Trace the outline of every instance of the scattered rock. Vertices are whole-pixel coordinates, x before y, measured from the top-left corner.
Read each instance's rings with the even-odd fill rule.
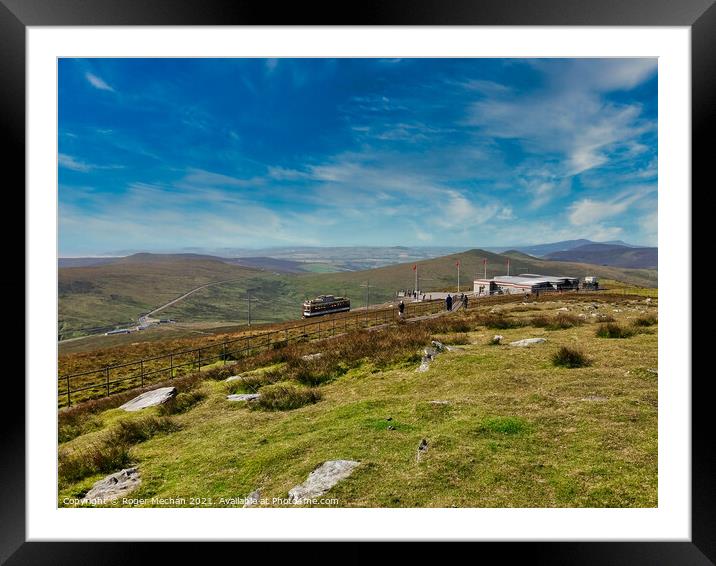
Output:
[[[421,458],[422,454],[424,454],[428,449],[428,443],[427,439],[423,438],[419,444],[417,450],[416,460],[419,462]]]
[[[449,401],[445,400],[433,400],[429,401],[430,404],[441,405],[449,405],[450,403]]]
[[[306,499],[310,499],[321,496],[340,481],[351,475],[353,471],[360,463],[356,461],[346,460],[334,460],[325,462],[311,472],[305,482],[294,487],[288,493],[289,501],[295,504],[300,504]]]
[[[443,352],[447,349],[445,345],[440,342],[436,340],[432,340],[431,343],[432,345],[435,349],[437,353],[439,353]]]
[[[646,368],[646,371],[653,374],[657,374],[658,376],[658,370],[656,369],[650,368]]]
[[[557,309],[557,311],[561,311],[566,312],[570,310],[566,307],[562,307],[562,308]]]
[[[387,430],[394,430],[396,429],[395,426],[389,425],[387,428]]]
[[[495,335],[492,339],[492,344],[496,345],[500,345],[504,337],[501,335]]]
[[[581,312],[578,316],[579,318],[583,318],[586,319],[586,314],[582,313]]]
[[[144,393],[134,398],[121,406],[119,407],[126,411],[132,412],[164,403],[177,395],[177,389],[174,387],[164,387],[149,391]]]
[[[429,363],[434,359],[438,352],[433,348],[429,347],[424,349],[424,354],[420,365],[416,371],[421,372],[425,372],[429,367]]]
[[[231,376],[226,379],[225,378],[225,382],[241,381],[245,378],[244,377],[243,375],[234,375],[236,376]]]
[[[318,353],[308,354],[301,357],[301,359],[308,361],[321,358],[323,355],[323,353],[319,352]]]
[[[257,393],[251,393],[249,394],[235,394],[227,395],[227,400],[232,401],[244,401],[248,402],[256,400],[261,396]]]
[[[652,299],[650,298],[646,298],[645,301],[645,303],[651,303],[652,301]]]
[[[140,474],[137,467],[125,469],[110,475],[101,480],[97,481],[82,499],[81,502],[87,504],[106,504],[118,498],[126,495],[138,487],[141,482]]]
[[[386,421],[392,421],[392,417],[388,417],[387,416]]]
[[[245,498],[245,502],[243,506],[244,508],[251,507],[257,504],[261,497],[261,492],[257,489],[252,492]]]
[[[609,399],[606,397],[594,395],[590,395],[580,399],[583,401],[599,402],[606,401]]]
[[[510,343],[510,346],[521,347],[527,347],[532,345],[546,342],[546,338],[527,338],[529,339],[524,339],[516,341]]]

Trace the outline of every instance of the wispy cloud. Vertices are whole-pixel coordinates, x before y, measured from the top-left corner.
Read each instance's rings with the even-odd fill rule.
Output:
[[[189,245],[266,246],[284,243],[365,244],[507,245],[579,237],[612,239],[617,236],[640,244],[655,241],[657,154],[655,60],[441,60],[285,59],[135,61],[96,59],[60,65],[60,131],[74,134],[59,137],[60,206],[63,212],[62,240],[66,248],[92,240],[105,251],[146,242]],[[87,83],[114,96],[92,96],[92,89],[77,87]]]
[[[101,90],[114,92],[114,88],[113,88],[102,79],[96,75],[90,72],[86,72],[85,75],[86,80],[95,88]]]
[[[89,171],[92,167],[88,164],[78,160],[74,157],[69,155],[60,153],[58,156],[58,162],[59,166],[75,171],[85,172]]]
[[[656,191],[656,187],[634,187],[617,195],[612,198],[603,200],[596,200],[591,198],[579,200],[570,206],[568,217],[571,224],[579,226],[595,224],[614,217],[624,213],[635,203],[647,195]]]

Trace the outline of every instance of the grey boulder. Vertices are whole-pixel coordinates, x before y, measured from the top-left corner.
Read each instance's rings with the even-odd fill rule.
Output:
[[[177,389],[174,387],[165,387],[146,392],[123,404],[120,408],[126,411],[133,412],[149,407],[162,404],[174,397],[177,393]]]
[[[141,482],[140,475],[136,467],[124,469],[119,472],[112,474],[97,482],[93,486],[83,498],[81,502],[87,504],[105,504],[126,495],[138,487]]]
[[[532,345],[546,342],[546,339],[542,338],[527,338],[529,339],[524,339],[516,341],[510,343],[510,346],[521,347],[527,347]]]
[[[325,462],[311,472],[305,482],[294,487],[288,493],[290,502],[294,504],[302,504],[304,500],[319,497],[325,493],[339,482],[351,475],[354,470],[360,463],[356,461],[346,460],[334,460]]]
[[[232,394],[227,396],[227,400],[232,401],[253,401],[259,398],[261,394],[255,393],[249,394]]]

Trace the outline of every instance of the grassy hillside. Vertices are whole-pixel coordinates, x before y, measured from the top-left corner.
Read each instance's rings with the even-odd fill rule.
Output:
[[[138,315],[171,300],[193,288],[211,282],[232,279],[250,278],[260,272],[254,269],[227,264],[217,260],[200,257],[190,258],[179,256],[152,256],[141,254],[107,264],[84,267],[60,268],[58,274],[59,314],[59,334],[63,337],[71,337],[80,330],[92,327],[108,327],[136,322]]]
[[[359,333],[323,344],[309,342],[256,360],[254,364],[203,374],[206,379],[178,384],[182,391],[172,407],[129,413],[102,404],[60,413],[60,468],[59,501],[83,496],[96,480],[121,467],[137,465],[143,479],[133,498],[167,497],[204,498],[206,506],[231,506],[230,498],[242,497],[259,488],[271,507],[323,461],[350,458],[361,463],[354,473],[325,494],[340,507],[649,507],[657,506],[657,363],[656,301],[634,297],[572,295],[521,305],[478,308],[434,321],[406,325],[369,335]],[[292,399],[304,399],[304,405],[292,410],[226,401],[227,393],[255,390],[278,403],[277,391],[294,391]],[[433,337],[453,345],[454,350],[438,355],[425,373],[416,372],[421,350]],[[554,366],[553,357],[561,347],[576,348],[587,358],[586,366],[574,368]],[[496,332],[505,336],[503,343],[529,337],[546,337],[546,342],[526,349],[489,343]],[[611,317],[626,334],[626,338],[599,338],[597,330]],[[221,381],[233,372],[247,376],[246,385]],[[423,438],[429,448],[418,462],[415,451]],[[306,364],[300,356],[323,351],[324,356]]]

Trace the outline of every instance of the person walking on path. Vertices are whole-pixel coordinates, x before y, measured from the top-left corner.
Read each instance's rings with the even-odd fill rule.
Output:
[[[398,306],[399,318],[402,319],[404,315],[405,305],[403,300],[401,300]]]
[[[463,293],[462,300],[463,307],[466,311],[468,307],[468,296],[464,294]]]
[[[452,306],[453,300],[451,295],[449,294],[448,294],[445,300],[446,302],[446,307],[447,311],[451,311],[452,310]]]

